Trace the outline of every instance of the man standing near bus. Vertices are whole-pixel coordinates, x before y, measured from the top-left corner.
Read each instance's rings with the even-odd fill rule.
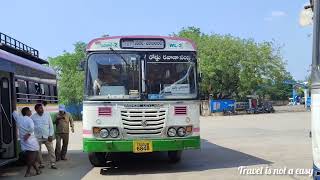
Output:
[[[44,111],[42,104],[37,104],[36,103],[35,108],[36,113],[31,116],[32,120],[34,121],[35,129],[35,134],[39,142],[40,148],[39,154],[40,168],[44,168],[43,159],[41,149],[41,145],[45,143],[46,148],[47,148],[52,169],[57,169],[55,162],[56,160],[54,151],[53,146],[53,142],[54,129],[52,120],[50,114]]]
[[[42,174],[37,165],[37,158],[39,149],[39,145],[37,140],[34,134],[34,125],[33,121],[30,117],[32,114],[31,110],[27,107],[23,107],[21,111],[22,115],[21,117],[17,112],[15,107],[14,109],[13,116],[16,122],[19,132],[19,134],[21,149],[24,153],[27,166],[27,170],[25,176],[26,177],[32,176],[35,175],[35,174],[31,174],[31,169],[32,167],[36,170],[36,175]]]
[[[69,125],[71,128],[72,133],[74,133],[74,126],[73,119],[70,113],[66,112],[65,106],[63,105],[59,105],[59,112],[56,117],[56,150],[55,148],[56,161],[63,160],[67,160],[66,156],[67,152],[69,137],[69,130],[70,132]],[[61,141],[62,139],[63,144],[61,150]]]

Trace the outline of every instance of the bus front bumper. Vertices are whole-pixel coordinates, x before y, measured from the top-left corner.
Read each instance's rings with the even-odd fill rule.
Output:
[[[100,140],[88,138],[84,138],[83,141],[83,151],[86,152],[133,152],[133,144],[135,140]],[[152,141],[153,152],[164,151],[173,151],[180,150],[195,149],[199,149],[200,147],[200,139],[199,135],[194,137],[178,138],[156,139],[141,139],[143,140],[147,140]]]

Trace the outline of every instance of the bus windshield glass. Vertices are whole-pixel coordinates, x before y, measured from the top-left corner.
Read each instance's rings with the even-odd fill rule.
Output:
[[[146,79],[147,79],[146,84],[148,95],[148,100],[171,99],[191,99],[197,97],[196,74],[196,69],[195,62],[196,64],[195,54],[192,52],[159,52],[157,53],[151,53],[147,54]]]
[[[140,76],[139,78],[140,70],[140,55],[132,53],[118,53],[114,53],[106,54],[93,54],[89,56],[88,63],[87,75],[86,92],[87,99],[91,100],[106,99],[140,99]]]

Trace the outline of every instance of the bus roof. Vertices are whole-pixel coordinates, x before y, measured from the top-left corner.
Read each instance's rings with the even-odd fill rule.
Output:
[[[35,62],[41,64],[48,64],[48,62],[46,60],[39,58],[39,51],[17,40],[7,35],[0,32],[0,49],[4,50],[11,53]]]
[[[10,63],[11,64],[17,64],[26,67],[36,70],[52,75],[56,75],[55,71],[53,69],[40,64],[29,60],[29,59],[24,58],[0,49],[0,61],[5,61]],[[0,63],[5,65],[7,63]],[[9,69],[8,70],[9,72]]]
[[[114,36],[98,38],[92,40],[89,43],[86,50],[89,52],[96,51],[104,51],[112,49],[115,50],[123,50],[144,51],[148,51],[152,50],[159,51],[196,51],[196,46],[194,42],[190,40],[185,38],[165,36],[147,36],[137,35],[135,36]]]

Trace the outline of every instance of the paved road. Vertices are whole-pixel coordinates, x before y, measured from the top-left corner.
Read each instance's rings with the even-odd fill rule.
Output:
[[[51,180],[64,179],[68,180],[77,179],[116,179],[120,180],[133,179],[141,180],[174,179],[251,179],[311,179],[307,176],[291,175],[240,175],[238,169],[241,166],[248,166],[248,168],[268,168],[272,170],[285,168],[290,169],[302,168],[309,169],[312,165],[311,144],[311,140],[308,136],[310,125],[310,113],[304,112],[297,112],[295,113],[285,113],[257,115],[248,115],[221,117],[217,116],[211,117],[201,118],[201,126],[202,146],[202,150],[186,151],[183,155],[183,159],[181,163],[175,165],[167,163],[166,154],[162,153],[157,153],[149,155],[115,154],[111,158],[115,160],[115,168],[107,171],[106,175],[100,175],[101,168],[92,168],[87,158],[87,155],[81,151],[81,124],[77,123],[77,130],[75,134],[72,134],[69,155],[70,160],[66,162],[58,162],[59,170],[53,170],[45,168],[42,175],[28,179],[42,179]],[[18,167],[10,166],[0,170],[0,179],[23,179],[24,167]]]

